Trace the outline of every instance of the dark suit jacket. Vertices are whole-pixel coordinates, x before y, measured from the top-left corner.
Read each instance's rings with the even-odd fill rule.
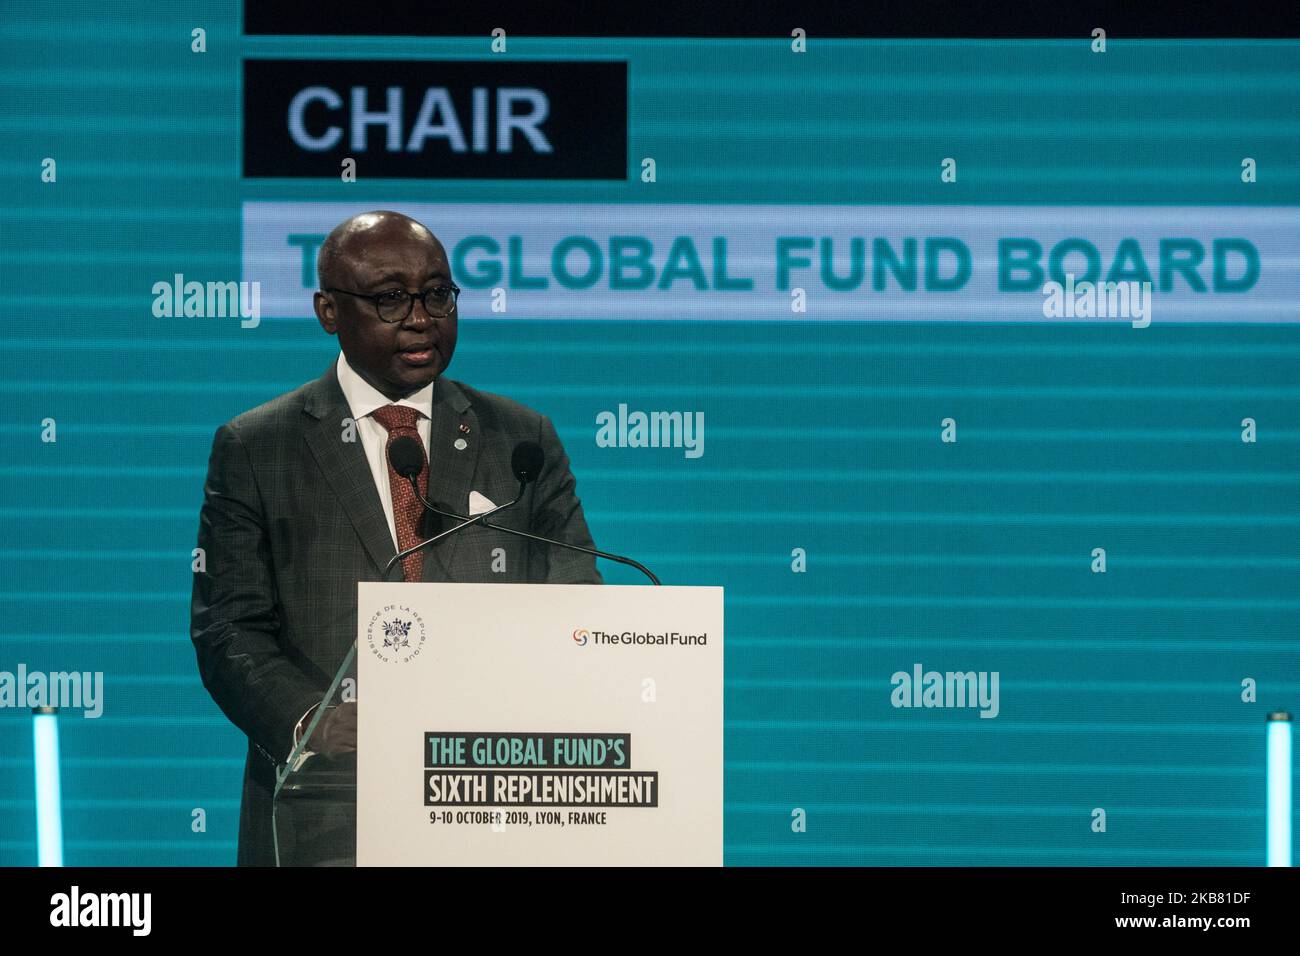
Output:
[[[232,420],[217,430],[211,452],[197,543],[205,552],[206,570],[193,576],[191,634],[203,683],[223,711],[249,738],[240,818],[238,864],[267,865],[274,863],[270,811],[276,764],[286,760],[296,722],[324,694],[357,634],[357,582],[403,579],[400,562],[384,577],[383,568],[396,551],[360,438],[346,442],[344,422],[351,414],[332,365],[322,377]],[[496,523],[593,548],[565,452],[550,419],[516,402],[440,377],[434,387],[430,434],[429,500],[459,514],[468,514],[468,494],[475,489],[499,506],[519,493],[510,465],[515,443],[535,440],[546,452],[545,468],[520,502],[492,519]],[[425,551],[424,581],[602,583],[592,557],[481,527],[470,527]],[[506,572],[492,572],[493,549],[506,552]],[[462,452],[452,444],[461,437],[469,444]]]

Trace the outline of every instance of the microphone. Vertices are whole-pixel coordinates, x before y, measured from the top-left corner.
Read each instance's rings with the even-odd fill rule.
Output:
[[[538,478],[543,467],[545,458],[543,450],[537,443],[530,441],[522,441],[516,445],[512,452],[511,467],[516,479],[526,483],[531,483]]]
[[[534,480],[540,470],[539,461],[544,457],[539,446],[531,442],[522,442],[513,450],[512,465],[520,484],[518,493],[512,500],[471,518],[455,517],[462,523],[399,552],[386,563],[384,570],[385,577],[394,565],[408,556],[472,525],[486,522],[487,517],[515,504],[523,497],[527,484]],[[417,497],[426,507],[432,509],[418,490],[418,476],[424,465],[424,454],[418,441],[410,436],[400,436],[389,445],[389,462],[395,472],[408,478]],[[529,444],[534,450],[526,449]]]
[[[425,458],[422,446],[418,440],[408,435],[400,435],[390,445],[388,451],[389,462],[398,475],[409,480],[417,479],[424,466]]]
[[[388,455],[390,463],[397,474],[411,482],[418,496],[418,476],[422,470],[426,461],[422,445],[414,438],[407,435],[402,435],[395,439],[389,447]],[[419,533],[431,538],[441,527],[441,522],[433,520],[436,513],[426,507],[421,517]]]
[[[404,434],[393,439],[393,444],[389,445],[389,462],[395,472],[409,482],[416,493],[416,497],[420,497],[419,477],[424,468],[425,459],[423,446],[408,434]],[[420,534],[432,538],[443,523],[432,520],[434,512],[426,508],[420,518]]]
[[[540,476],[545,460],[544,450],[535,442],[525,441],[518,443],[512,452],[511,467],[516,479],[521,482],[520,496],[513,501],[471,518],[437,507],[421,494],[418,485],[418,475],[423,468],[424,456],[421,444],[411,436],[399,436],[390,446],[389,457],[395,472],[408,479],[417,498],[428,511],[463,523],[438,536],[439,538],[486,517],[519,500],[526,485],[536,480]],[[499,525],[483,520],[482,524],[486,527],[528,539],[608,559],[637,569],[646,575],[654,585],[661,586],[661,581],[648,568],[631,558],[581,546]]]

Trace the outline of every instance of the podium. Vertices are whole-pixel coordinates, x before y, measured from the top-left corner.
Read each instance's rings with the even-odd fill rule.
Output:
[[[358,587],[358,637],[317,711],[356,702],[358,752],[341,757],[300,756],[278,772],[273,816],[278,862],[282,866],[423,865],[722,865],[723,773],[723,590],[713,587],[362,582]]]

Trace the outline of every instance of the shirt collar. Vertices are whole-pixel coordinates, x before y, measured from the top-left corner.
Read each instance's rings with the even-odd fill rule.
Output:
[[[339,384],[355,421],[372,414],[378,408],[393,404],[412,407],[425,418],[431,418],[434,385],[436,381],[404,398],[394,402],[382,394],[360,376],[340,352],[336,367]]]

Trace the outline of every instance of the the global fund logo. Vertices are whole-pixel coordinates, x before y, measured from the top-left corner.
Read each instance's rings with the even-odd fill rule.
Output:
[[[585,628],[579,627],[572,632],[572,641],[576,647],[601,646],[605,647],[630,646],[699,647],[708,646],[709,636],[707,632],[689,633],[667,630],[662,631],[638,630],[606,631],[594,628]]]
[[[461,179],[625,179],[627,174],[627,66],[625,62],[304,60],[249,59],[244,62],[243,176],[251,178],[341,178],[345,160],[354,161],[356,178]]]

